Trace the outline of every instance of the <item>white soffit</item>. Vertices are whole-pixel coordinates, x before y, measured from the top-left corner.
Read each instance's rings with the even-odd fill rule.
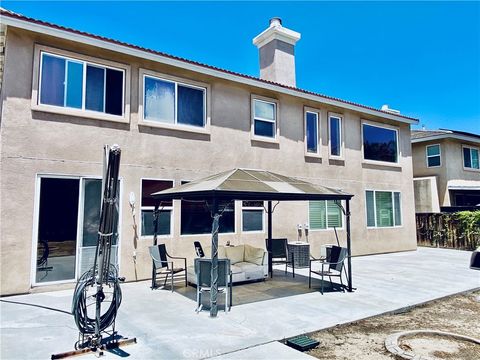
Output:
[[[447,183],[447,188],[450,190],[480,190],[480,181],[470,180],[449,180]]]

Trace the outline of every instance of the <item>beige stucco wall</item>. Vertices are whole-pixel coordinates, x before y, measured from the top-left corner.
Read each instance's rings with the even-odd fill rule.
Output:
[[[415,178],[419,177],[434,176],[437,178],[438,199],[441,206],[451,206],[450,194],[447,188],[448,181],[453,180],[469,180],[480,181],[480,172],[477,170],[468,170],[463,168],[463,154],[462,145],[466,145],[478,147],[478,144],[472,142],[455,139],[440,139],[440,140],[426,141],[412,144],[413,172]],[[426,146],[435,144],[439,144],[441,149],[441,167],[436,167],[428,168],[426,160]]]
[[[122,179],[122,200],[120,273],[129,281],[149,278],[151,263],[147,253],[152,237],[135,239],[133,214],[128,203],[128,193],[134,192],[138,201],[135,213],[137,224],[140,218],[139,204],[141,178],[174,179],[177,185],[182,180],[191,180],[236,167],[265,169],[328,186],[340,188],[355,195],[351,202],[352,220],[352,252],[356,255],[416,249],[410,137],[410,125],[389,123],[398,126],[400,157],[398,166],[382,166],[363,163],[361,149],[361,118],[382,123],[382,119],[329,107],[312,102],[190,72],[155,63],[15,29],[8,30],[4,85],[2,96],[3,108],[1,127],[1,184],[0,188],[1,294],[31,292],[32,245],[33,241],[35,184],[37,174],[101,175],[103,144],[119,144],[122,149],[120,174]],[[125,124],[40,112],[31,110],[32,73],[35,43],[50,46],[127,64],[131,66],[131,123]],[[211,88],[211,134],[199,134],[140,126],[138,112],[139,67],[207,83]],[[403,227],[366,230],[365,189],[401,191]],[[250,131],[250,111],[251,93],[278,99],[280,136],[278,145],[252,141]],[[308,203],[281,203],[275,210],[273,236],[296,239],[296,224],[308,222]],[[322,159],[311,159],[304,156],[303,114],[305,105],[321,111],[321,145]],[[174,202],[174,235],[164,239],[171,254],[194,258],[193,240],[200,240],[205,246],[209,241],[209,235],[180,236],[180,202]],[[344,114],[345,160],[328,160],[327,111]],[[263,247],[266,234],[241,234],[240,229],[240,212],[237,204],[236,234],[220,235],[220,244],[229,240],[234,244],[249,243]],[[318,253],[321,244],[336,242],[333,230],[309,232],[313,255]],[[339,231],[341,242],[345,244],[345,231]],[[134,250],[137,255],[136,266],[133,257]]]

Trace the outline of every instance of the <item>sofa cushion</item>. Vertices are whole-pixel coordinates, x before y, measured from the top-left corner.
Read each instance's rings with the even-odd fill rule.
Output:
[[[218,247],[218,258],[227,258],[227,256],[225,250],[225,246],[221,245],[220,245]],[[204,248],[204,253],[206,258],[211,258],[211,246],[208,246]]]
[[[263,266],[256,265],[252,263],[248,262],[241,262],[234,265],[237,267],[241,269],[243,274],[244,274],[244,281],[260,279],[264,278],[264,271]]]
[[[252,263],[258,265],[262,265],[263,261],[264,254],[264,250],[263,249],[254,247],[249,245],[245,245],[244,260],[246,262]]]
[[[231,270],[232,274],[237,274],[243,272],[242,268],[236,265],[231,265]],[[239,264],[241,263],[236,263]]]
[[[230,261],[232,265],[244,261],[244,245],[239,245],[237,246],[230,246],[225,248],[226,253],[226,257],[231,260]]]

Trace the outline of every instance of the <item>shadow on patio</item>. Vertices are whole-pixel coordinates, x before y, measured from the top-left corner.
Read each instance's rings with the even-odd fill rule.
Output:
[[[289,271],[286,275],[283,270],[278,269],[274,269],[273,278],[268,278],[264,281],[238,283],[233,285],[232,306],[248,304],[273,299],[299,295],[316,292],[320,292],[321,280],[312,276],[312,288],[308,288],[308,276],[304,276],[296,273],[294,279]],[[187,287],[176,287],[174,291],[196,302],[196,288],[190,285]],[[324,280],[324,292],[342,291],[341,285],[334,282],[333,288],[328,280]],[[204,296],[204,309],[209,309],[209,296]],[[224,301],[223,296],[218,296],[218,302],[223,311]]]

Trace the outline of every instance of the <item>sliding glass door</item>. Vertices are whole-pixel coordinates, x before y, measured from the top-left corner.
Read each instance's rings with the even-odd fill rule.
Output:
[[[93,266],[98,235],[98,230],[102,196],[102,179],[79,177],[62,177],[40,176],[38,180],[37,229],[35,242],[36,250],[34,285],[46,283],[73,281]],[[114,241],[111,262],[118,265],[118,202],[117,204]]]

